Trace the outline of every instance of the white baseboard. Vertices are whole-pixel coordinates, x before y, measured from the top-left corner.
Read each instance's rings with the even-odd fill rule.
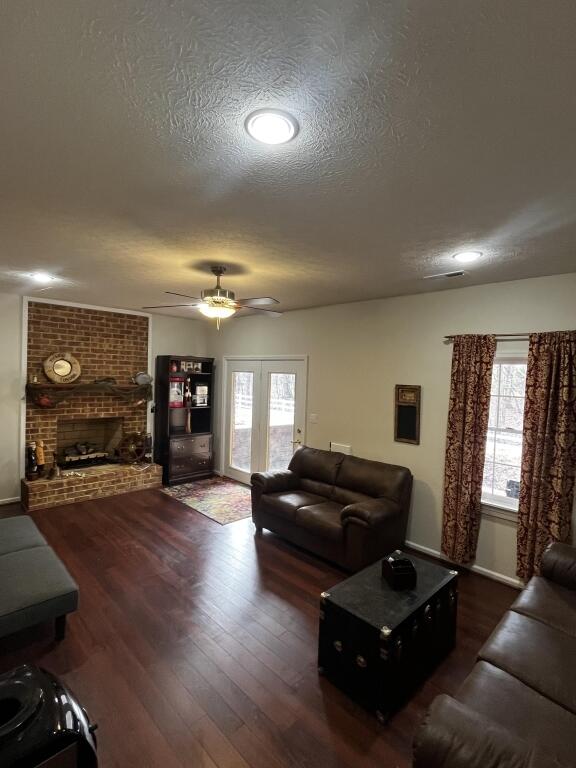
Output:
[[[21,497],[12,497],[14,498],[10,498],[0,499],[0,506],[5,505],[6,505],[13,503],[19,503],[21,499],[19,498]]]
[[[517,578],[508,576],[491,570],[478,565],[466,566],[459,565],[458,567],[470,570],[491,579],[508,585],[520,589],[524,586],[523,582]],[[431,548],[420,545],[410,541],[406,541],[406,546],[444,561],[448,561],[446,557],[440,552]]]

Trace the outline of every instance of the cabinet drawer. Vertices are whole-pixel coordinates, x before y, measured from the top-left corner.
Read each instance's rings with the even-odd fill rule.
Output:
[[[178,457],[174,458],[170,461],[170,475],[176,477],[206,471],[211,471],[213,467],[212,455],[197,454],[192,456],[182,458]]]
[[[198,454],[205,455],[210,455],[212,450],[212,435],[199,435],[183,438],[178,438],[170,441],[170,453],[171,459],[186,457],[190,457]]]

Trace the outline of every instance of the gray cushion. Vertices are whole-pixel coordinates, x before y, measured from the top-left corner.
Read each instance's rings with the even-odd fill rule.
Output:
[[[6,554],[0,557],[0,637],[33,625],[48,621],[76,610],[78,603],[78,587],[62,563],[49,546],[43,546]]]
[[[43,546],[47,545],[46,541],[31,518],[26,515],[23,515],[0,519],[0,555],[34,547]]]

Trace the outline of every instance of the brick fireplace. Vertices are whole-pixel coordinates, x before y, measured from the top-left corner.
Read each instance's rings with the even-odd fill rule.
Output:
[[[135,372],[148,370],[148,317],[86,308],[36,302],[28,302],[28,327],[27,366],[28,380],[48,384],[43,369],[43,361],[54,352],[70,352],[79,360],[82,370],[79,382],[86,383],[105,377],[113,377],[120,386],[130,385]],[[123,435],[134,432],[145,432],[147,428],[147,406],[136,398],[124,398],[114,394],[99,392],[70,393],[68,398],[52,408],[41,408],[28,399],[26,407],[26,442],[42,440],[45,446],[47,468],[55,458],[60,466],[64,466],[65,449],[75,445],[95,447],[93,452],[112,455]],[[22,480],[22,499],[26,509],[35,509],[120,493],[130,490],[160,486],[161,468],[153,463],[148,469],[102,462],[102,466],[81,467],[80,462],[72,468],[85,474],[84,478],[64,474],[59,480]]]

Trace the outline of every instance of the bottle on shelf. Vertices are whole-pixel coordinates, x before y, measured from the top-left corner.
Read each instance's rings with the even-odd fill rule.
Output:
[[[184,383],[182,379],[174,378],[171,377],[169,381],[169,408],[180,408],[184,407]]]

